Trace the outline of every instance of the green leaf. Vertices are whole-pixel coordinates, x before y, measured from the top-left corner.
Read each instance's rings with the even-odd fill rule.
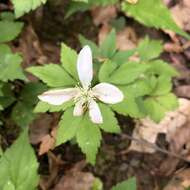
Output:
[[[28,68],[27,67],[27,71],[31,73],[40,79],[49,86],[52,87],[58,87],[71,86],[76,85],[77,82],[60,66],[56,64],[46,64],[48,65],[40,66],[36,66]]]
[[[25,102],[21,102],[19,101],[14,107],[11,114],[11,117],[15,123],[19,126],[24,127],[26,127],[32,122],[36,115],[33,112],[33,105],[32,107],[29,103],[29,105]]]
[[[8,11],[3,11],[5,12],[0,13],[0,18],[1,20],[14,21],[15,19],[15,17],[13,13]]]
[[[9,149],[8,148],[2,157],[1,156],[0,163],[0,169],[1,167],[0,174],[0,189],[2,189],[6,187],[11,187],[16,189],[14,190],[20,190],[33,189],[38,186],[39,177],[37,173],[38,165],[38,163],[33,149],[29,143],[28,136],[28,132],[26,129],[21,135]],[[12,185],[6,185],[10,183]]]
[[[21,0],[12,0],[13,6],[14,4],[15,14],[17,18],[32,10],[34,10],[42,4],[45,4],[47,0],[29,0],[25,1]]]
[[[99,103],[100,109],[102,114],[103,120],[103,124],[100,124],[99,127],[106,132],[115,133],[120,133],[121,131],[120,132],[120,127],[119,127],[117,119],[115,117],[114,113],[108,105],[105,105],[101,103]]]
[[[116,52],[113,58],[112,57],[112,61],[118,65],[119,65],[123,64],[127,62],[130,56],[132,56],[135,52],[135,50],[131,50],[127,51],[120,51]]]
[[[10,47],[8,45],[4,44],[0,44],[0,60],[5,59],[6,54],[11,54],[12,53]]]
[[[92,41],[85,38],[84,36],[80,35],[79,34],[79,39],[81,46],[89,45],[92,51],[93,55],[93,57],[98,58],[100,57],[100,51],[97,45]]]
[[[136,181],[136,179],[135,178],[131,178],[127,180],[117,184],[116,186],[112,187],[112,189],[110,190],[137,190]]]
[[[113,62],[109,60],[108,60],[104,62],[100,68],[98,75],[100,82],[109,82],[109,79],[111,75],[114,71],[115,69],[116,71],[117,66],[118,65]]]
[[[178,106],[178,101],[176,97],[173,94],[169,93],[168,94],[161,96],[154,97],[150,97],[146,99],[145,99],[144,103],[145,109],[147,113],[150,117],[152,119],[156,122],[160,122],[165,115],[166,112],[169,111],[176,109]]]
[[[10,181],[9,181],[3,186],[3,190],[15,190],[15,188],[14,184]]]
[[[88,3],[79,1],[80,2],[71,1],[68,6],[67,8],[66,17],[67,18],[73,14],[78,11],[82,12],[87,10],[91,8],[91,7],[98,6],[105,6],[113,4],[114,4],[119,0],[99,0],[93,1],[95,0],[88,0]]]
[[[144,76],[144,72],[149,68],[149,65],[145,64],[141,64],[134,62],[130,62],[123,64],[115,70],[112,73],[109,79],[109,83],[110,82],[114,84],[121,85],[128,84],[132,82],[136,79],[142,76]]]
[[[11,117],[15,123],[19,126],[24,127],[29,125],[33,120],[36,116],[37,115],[33,113],[33,110],[35,105],[38,101],[37,95],[41,94],[43,92],[47,89],[46,86],[41,83],[35,82],[30,82],[32,83],[27,83],[22,90],[18,99],[18,101],[14,107],[13,108],[11,115]]]
[[[79,129],[80,123],[81,122],[83,118],[81,117],[79,117],[73,116],[73,108],[70,108],[66,110],[63,115],[60,122],[59,123],[59,127],[57,132],[56,143],[57,146],[66,142],[72,139],[76,134]]]
[[[2,56],[1,57],[1,53],[0,56],[0,69],[1,71],[0,76],[0,80],[7,82],[8,80],[12,81],[16,79],[26,80],[26,78],[24,74],[21,66],[22,58],[17,54],[6,54]],[[8,50],[9,49],[5,50],[8,51]]]
[[[5,108],[11,105],[15,100],[14,94],[13,93],[11,84],[7,83],[5,83],[2,88],[1,91],[2,91],[2,95],[0,97],[0,105],[4,108]]]
[[[29,82],[31,83],[27,83],[23,88],[20,95],[19,100],[33,106],[34,105],[38,102],[38,98],[37,96],[47,90],[47,88],[44,84],[37,82]]]
[[[152,89],[149,83],[149,79],[145,78],[144,79],[140,79],[136,80],[132,83],[124,86],[122,86],[122,89],[123,93],[127,96],[129,94],[133,95],[133,97],[145,96],[146,95],[150,94],[152,91]]]
[[[156,87],[151,94],[151,95],[156,96],[162,95],[166,94],[170,92],[172,88],[172,85],[171,78],[167,76],[163,75],[158,77]]]
[[[178,27],[174,21],[173,20],[169,10],[167,8],[162,1],[163,0],[148,0],[150,1],[145,0],[141,0],[137,2],[139,3],[133,4],[127,3],[126,1],[122,3],[122,10],[127,13],[127,15],[134,17],[136,20],[145,25],[150,27],[154,27],[158,29],[166,29],[171,30],[187,38],[188,39],[190,39],[190,36]]]
[[[141,110],[135,97],[134,97],[130,95],[129,95],[127,96],[126,96],[124,100],[121,103],[115,104],[111,106],[113,110],[120,114],[127,116],[129,115],[130,116],[134,118],[140,118],[144,117],[144,113]]]
[[[145,61],[153,59],[159,57],[159,56],[163,50],[163,46],[161,42],[162,41],[154,40],[150,40],[147,36],[145,39],[141,41],[137,49],[138,54],[139,53],[141,60],[141,61]]]
[[[111,59],[116,51],[116,34],[115,30],[112,30],[108,35],[104,41],[100,44],[100,51],[102,56],[106,58],[110,58]]]
[[[179,74],[176,69],[167,63],[161,60],[154,60],[156,61],[152,61],[148,64],[150,65],[149,72],[150,72],[157,75],[165,75],[169,77],[172,77],[179,76]]]
[[[73,77],[77,80],[78,80],[78,75],[76,67],[77,59],[77,55],[76,51],[67,46],[66,44],[62,43],[61,48],[61,61],[62,65],[67,72]]]
[[[173,94],[171,93],[170,93],[166,94],[167,95],[157,97],[157,100],[161,106],[162,104],[163,108],[164,106],[166,110],[170,111],[176,109],[179,105],[177,97]]]
[[[8,42],[14,39],[18,36],[22,29],[23,25],[24,24],[20,22],[16,22],[5,20],[1,21],[0,22],[0,29],[1,33],[0,38],[0,43],[4,42]]]
[[[101,137],[101,133],[98,126],[92,123],[89,119],[87,113],[83,118],[83,119],[80,123],[80,125],[77,131],[77,136],[76,134],[77,140],[77,141],[83,153],[87,155],[86,156],[87,161],[94,165],[96,160],[96,155],[98,151],[98,149],[100,145]]]

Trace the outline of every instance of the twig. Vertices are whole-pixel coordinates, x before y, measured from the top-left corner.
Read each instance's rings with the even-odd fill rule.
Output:
[[[161,148],[155,144],[149,142],[144,139],[140,139],[133,137],[129,136],[131,135],[126,134],[122,134],[122,136],[125,140],[126,138],[137,142],[140,144],[143,144],[152,148],[158,151],[173,157],[177,158],[186,162],[190,163],[190,161],[187,159],[173,152],[171,152],[167,150]],[[124,151],[121,153],[124,154],[128,153],[128,150]]]

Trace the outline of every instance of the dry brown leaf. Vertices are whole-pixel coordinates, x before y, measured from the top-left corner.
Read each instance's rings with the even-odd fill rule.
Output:
[[[92,9],[92,11],[91,14],[92,12],[93,21],[95,25],[106,24],[108,23],[117,16],[117,10],[115,6],[113,5],[105,7],[94,7],[96,8]]]
[[[53,190],[91,190],[93,186],[94,182],[96,178],[94,177],[92,173],[88,172],[84,172],[80,171],[84,167],[86,163],[82,161],[82,162],[77,163],[74,167],[63,176]]]
[[[41,155],[42,155],[48,152],[48,151],[53,149],[54,148],[56,133],[57,128],[53,128],[51,132],[51,134],[48,134],[44,136],[41,140],[41,142],[38,154]]]
[[[51,189],[49,187],[53,186],[56,182],[57,177],[58,179],[59,172],[61,168],[62,165],[63,167],[64,162],[65,161],[61,160],[61,155],[56,155],[52,152],[49,151],[47,155],[48,156],[49,170],[49,175],[41,175],[40,182],[40,184],[39,184],[42,190],[47,190]]]
[[[185,30],[190,31],[190,4],[188,0],[184,1],[171,8],[171,12],[173,17],[175,21],[178,25],[180,27]]]
[[[48,135],[50,130],[52,127],[53,118],[50,115],[46,114],[41,114],[38,119],[35,120],[30,126],[30,142],[33,144],[37,144],[41,142],[44,136]]]
[[[175,94],[180,97],[186,98],[190,98],[190,85],[182,85],[175,88]]]
[[[181,135],[183,140],[185,139],[188,140],[183,136],[188,136],[189,133],[184,134],[180,131],[187,122],[189,122],[190,112],[190,100],[180,98],[179,101],[180,104],[178,109],[175,111],[167,113],[164,119],[158,124],[155,123],[151,120],[146,118],[138,121],[135,128],[133,133],[133,137],[139,139],[143,139],[151,143],[155,143],[158,135],[160,133],[165,133],[166,135],[166,140],[171,143],[172,141],[174,144],[175,140],[173,139],[176,139],[176,144],[181,144],[177,141],[181,141],[178,139]],[[141,144],[133,140],[129,148],[129,152],[131,150],[142,152],[154,153],[155,151],[156,150],[146,145],[141,143]],[[176,133],[178,134],[178,138],[176,138]],[[190,132],[190,127],[188,124],[189,130]],[[183,144],[183,142],[180,143]]]
[[[125,27],[121,32],[120,30],[117,34],[116,43],[118,49],[121,50],[125,51],[133,49],[137,47],[137,45],[138,41],[137,36],[133,28],[129,27]]]
[[[116,46],[118,50],[122,50],[125,51],[130,50],[136,48],[138,43],[138,39],[136,33],[133,28],[129,27],[125,27],[124,29],[118,32],[117,31],[116,38]],[[100,45],[103,42],[111,30],[113,28],[110,25],[106,24],[104,24],[99,31],[98,40]]]
[[[165,190],[184,190],[190,186],[190,169],[184,169],[186,170],[179,171],[172,179],[169,183],[164,189]]]

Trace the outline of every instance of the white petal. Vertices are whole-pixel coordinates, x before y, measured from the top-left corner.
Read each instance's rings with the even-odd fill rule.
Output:
[[[108,83],[101,83],[97,85],[92,89],[94,96],[100,100],[105,103],[111,104],[115,104],[121,102],[124,98],[123,92],[118,88],[115,86]]]
[[[80,52],[78,56],[77,65],[77,69],[79,77],[80,80],[83,87],[83,88],[87,89],[90,85],[93,77],[93,73],[92,58],[92,54],[91,50],[89,46],[85,46]]]
[[[99,107],[97,103],[92,99],[91,101],[90,99],[89,106],[89,115],[92,122],[98,124],[102,124],[103,122],[103,120],[101,112]]]
[[[52,90],[47,91],[37,97],[41,100],[41,101],[46,102],[53,105],[60,105],[70,100],[76,96],[79,94],[77,93],[79,93],[77,88],[66,88],[68,89]]]
[[[83,104],[85,103],[84,100],[79,100],[75,105],[73,113],[74,116],[80,116],[84,113]]]

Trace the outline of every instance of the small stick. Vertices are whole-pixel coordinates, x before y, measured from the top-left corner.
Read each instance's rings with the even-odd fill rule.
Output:
[[[153,144],[149,142],[144,139],[138,139],[127,134],[122,134],[122,138],[124,139],[128,138],[127,139],[135,141],[139,143],[139,144],[143,144],[142,143],[158,151],[173,157],[177,158],[186,162],[190,163],[190,161],[187,159],[173,152],[171,152],[167,150],[163,149],[159,147],[155,144]],[[125,154],[128,153],[128,150],[124,151],[122,151],[121,154]]]

